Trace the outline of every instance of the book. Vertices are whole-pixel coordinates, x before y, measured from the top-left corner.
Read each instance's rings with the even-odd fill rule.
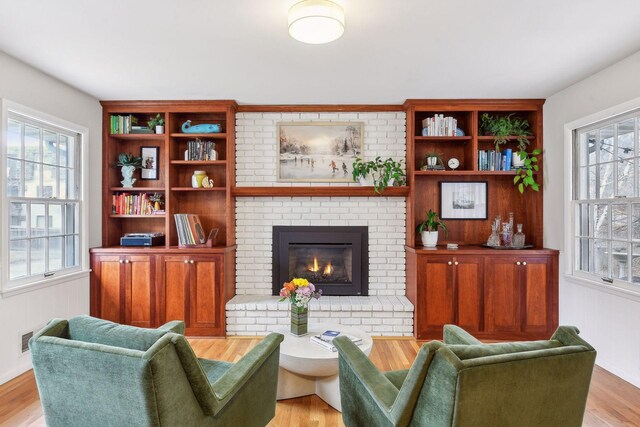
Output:
[[[358,337],[348,334],[341,334],[341,331],[328,330],[324,332],[319,336],[323,341],[331,343],[333,339],[340,335],[348,336],[347,337],[354,343],[362,341],[362,339]]]
[[[320,335],[311,336],[310,339],[311,342],[320,346],[330,351],[335,352],[337,351],[337,348],[332,344],[332,340],[337,336],[342,335],[348,337],[355,344],[360,346],[363,342],[361,338],[352,335],[346,334],[342,334],[337,331],[324,331],[326,332]],[[336,335],[325,335],[327,332],[332,333],[336,333]],[[324,335],[325,339],[322,338]]]

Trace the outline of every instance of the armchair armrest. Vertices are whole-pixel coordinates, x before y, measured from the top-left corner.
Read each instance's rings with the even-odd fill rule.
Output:
[[[184,335],[185,331],[185,325],[184,321],[179,320],[175,320],[166,323],[157,328],[160,330],[166,330],[179,334]]]
[[[284,338],[282,334],[272,333],[265,337],[260,343],[244,356],[213,384],[211,385],[216,399],[223,402],[222,405],[242,388],[252,376],[274,352],[277,352],[280,344]]]
[[[340,359],[340,368],[346,367],[351,370],[354,376],[367,390],[378,407],[384,415],[392,421],[389,417],[391,409],[398,395],[399,391],[393,384],[348,337],[338,336],[332,341],[338,350]]]
[[[457,326],[453,325],[444,325],[443,331],[444,339],[445,344],[456,344],[469,345],[482,344],[481,342],[463,329]]]

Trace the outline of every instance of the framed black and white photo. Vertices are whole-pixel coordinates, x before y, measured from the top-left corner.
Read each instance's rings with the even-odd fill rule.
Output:
[[[144,180],[158,180],[159,175],[159,168],[158,164],[159,160],[159,147],[155,146],[142,146],[140,156],[142,158],[141,179]]]
[[[278,124],[277,167],[277,181],[282,182],[353,182],[352,173],[352,164],[357,157],[363,158],[364,144],[363,140],[364,122],[291,122]]]
[[[481,182],[440,182],[441,219],[487,219],[488,206],[487,181]]]

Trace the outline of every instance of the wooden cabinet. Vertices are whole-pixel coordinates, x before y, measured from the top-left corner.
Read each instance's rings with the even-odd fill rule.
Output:
[[[486,287],[486,332],[490,334],[499,334],[516,337],[548,337],[557,326],[557,279],[553,279],[557,273],[557,258],[549,256],[537,256],[515,255],[493,257],[491,263],[487,266],[485,279]]]
[[[194,336],[225,336],[225,304],[234,294],[234,248],[225,248],[184,250],[175,248],[165,249],[99,248],[91,249],[91,315],[120,323],[143,327],[156,327],[172,320],[185,320],[186,334]]]
[[[186,335],[224,335],[223,319],[224,313],[222,300],[223,292],[224,263],[222,255],[198,255],[186,254],[184,255],[168,255],[162,257],[162,270],[159,282],[160,289],[158,302],[161,323],[173,320],[186,320]]]
[[[408,282],[407,295],[414,305],[414,329],[417,339],[442,339],[442,327],[448,323],[458,325],[479,338],[488,339],[548,339],[558,325],[558,283],[557,274],[558,252],[550,250],[504,251],[469,247],[456,251],[407,249]]]
[[[458,256],[437,255],[433,256],[420,256],[418,260],[417,280],[422,285],[418,291],[420,300],[421,309],[416,311],[416,324],[419,329],[417,335],[422,336],[441,334],[443,325],[451,323],[460,325],[472,333],[482,330],[482,321],[483,274],[484,258],[476,256]]]
[[[92,274],[91,295],[91,315],[113,321],[141,327],[156,327],[155,302],[155,260],[153,256],[131,254],[129,255],[93,255],[91,261]]]

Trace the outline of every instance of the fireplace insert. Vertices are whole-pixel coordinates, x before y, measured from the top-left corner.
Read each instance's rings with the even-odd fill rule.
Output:
[[[273,226],[273,295],[278,295],[283,283],[295,277],[306,278],[322,291],[324,295],[368,296],[368,230],[366,226],[335,226]]]

